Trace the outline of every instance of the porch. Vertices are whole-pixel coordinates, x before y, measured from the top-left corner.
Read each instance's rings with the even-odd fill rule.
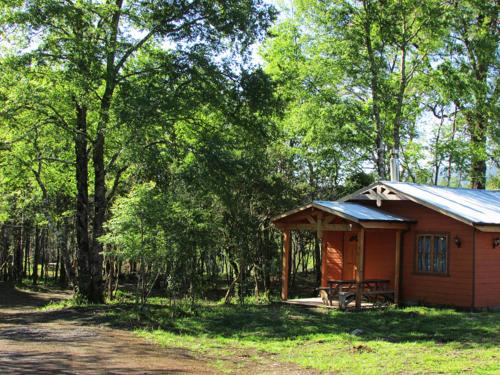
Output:
[[[273,224],[283,232],[282,280],[281,299],[288,304],[313,307],[320,306],[331,308],[356,309],[377,307],[390,300],[399,304],[400,288],[401,246],[402,232],[407,229],[412,220],[359,204],[347,202],[316,201],[311,204],[290,211],[273,219]],[[317,289],[319,297],[314,298],[300,298],[291,300],[288,298],[291,249],[291,230],[315,231],[321,246],[321,284]],[[383,281],[384,288],[379,288],[377,283],[373,284],[369,281]]]
[[[336,309],[340,309],[340,305],[338,301],[333,301],[334,304],[328,305],[323,302],[322,298],[318,297],[312,297],[308,298],[299,298],[289,299],[282,302],[288,305],[307,307],[314,308]],[[362,302],[361,309],[370,309],[379,307],[375,304],[370,302]],[[354,309],[356,305],[352,303],[347,306],[347,309]]]

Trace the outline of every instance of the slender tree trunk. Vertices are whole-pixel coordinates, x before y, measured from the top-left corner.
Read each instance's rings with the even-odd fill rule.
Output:
[[[404,97],[407,85],[406,66],[406,41],[404,41],[401,50],[401,72],[398,95],[397,96],[396,111],[395,118],[393,126],[393,146],[392,157],[399,160],[399,156],[400,146],[401,139],[400,134],[402,122],[402,113],[404,102]]]
[[[23,277],[27,277],[29,274],[29,269],[30,265],[29,258],[30,260],[31,238],[31,231],[29,227],[29,225],[25,230],[25,243],[24,260]]]
[[[14,279],[17,285],[22,283],[23,265],[23,229],[22,224],[17,232],[16,248],[14,252]]]
[[[488,99],[488,71],[491,64],[486,54],[481,53],[482,45],[473,39],[478,37],[474,34],[487,33],[491,35],[498,35],[498,2],[496,2],[497,7],[497,11],[490,14],[480,12],[475,21],[480,30],[474,31],[467,26],[464,21],[461,36],[467,52],[471,65],[474,84],[473,89],[475,94],[474,101],[474,107],[472,111],[468,110],[466,116],[469,132],[471,136],[471,148],[472,154],[470,170],[470,186],[474,189],[486,189],[487,156],[486,143],[488,105],[489,100],[498,100],[495,94],[492,99]]]
[[[375,58],[375,54],[371,37],[372,30],[371,29],[372,24],[370,18],[372,14],[370,2],[367,0],[363,0],[363,5],[365,12],[365,16],[364,29],[365,33],[364,38],[369,61],[370,77],[370,86],[373,104],[372,105],[372,112],[376,128],[376,137],[375,141],[376,151],[376,157],[375,159],[378,176],[381,180],[386,178],[385,157],[385,143],[384,139],[385,128],[380,115],[380,100],[379,77],[378,65]]]
[[[3,224],[1,230],[1,236],[2,246],[0,254],[0,273],[2,276],[2,278],[5,282],[7,279],[8,257],[8,249],[9,245],[8,238],[8,233],[7,224]]]
[[[116,274],[115,276],[116,263],[115,259],[111,257],[109,257],[106,261],[106,283],[107,299],[112,301],[113,297],[113,296],[115,280]]]
[[[38,270],[40,255],[41,239],[40,230],[38,226],[36,226],[35,231],[35,245],[33,257],[33,264],[32,279],[33,285],[37,286],[38,278]]]
[[[72,247],[70,240],[69,225],[68,218],[65,217],[63,220],[63,226],[61,234],[61,250],[60,281],[60,285],[65,288],[68,284],[68,279],[75,286],[75,275],[71,262],[70,250]]]
[[[478,114],[476,119],[469,124],[471,134],[472,156],[470,172],[471,189],[486,189],[486,174],[487,170],[486,159],[487,152],[486,151],[486,121],[483,114]]]
[[[115,282],[112,294],[114,297],[116,294],[117,289],[118,291],[119,281],[120,279],[122,262],[120,261],[115,261],[115,273],[114,271],[115,278]]]
[[[258,273],[258,269],[255,264],[253,267],[253,274],[255,287],[254,290],[254,294],[256,298],[259,298],[260,292],[259,288]]]
[[[448,162],[447,185],[449,187],[451,183],[452,169],[453,153],[451,152],[449,153]],[[455,107],[454,114],[454,116],[452,124],[452,129],[451,142],[453,143],[455,138],[456,130],[457,109],[457,107]]]
[[[231,295],[239,279],[239,272],[238,267],[236,263],[230,260],[230,264],[232,268],[230,273],[234,274],[233,277],[232,281],[229,286],[224,298],[225,304],[228,304],[230,301]]]
[[[46,247],[45,238],[46,234],[45,229],[41,229],[40,246],[40,253],[41,251],[40,259],[41,267],[40,278],[43,278],[45,281],[46,269],[46,259],[45,255]]]
[[[60,253],[60,247],[61,246],[57,245],[56,254],[56,260],[54,276],[54,280],[58,280],[59,273],[59,269],[60,259],[61,258]]]

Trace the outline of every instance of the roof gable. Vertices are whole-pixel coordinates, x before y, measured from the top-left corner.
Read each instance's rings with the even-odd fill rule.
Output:
[[[287,212],[281,215],[272,218],[272,222],[278,222],[308,209],[313,208],[360,224],[372,222],[399,223],[408,223],[414,221],[404,217],[393,214],[374,208],[351,202],[325,201],[314,201],[311,203]]]
[[[444,187],[401,182],[384,181],[380,181],[356,192],[340,199],[340,201],[346,201],[364,199],[375,199],[379,200],[392,199],[410,200],[420,204],[471,225],[500,225],[500,191],[482,190]]]
[[[358,222],[367,221],[405,222],[410,222],[410,220],[403,217],[380,210],[359,204],[350,202],[326,201],[315,201],[312,203],[325,209],[330,212],[340,216],[345,215]]]

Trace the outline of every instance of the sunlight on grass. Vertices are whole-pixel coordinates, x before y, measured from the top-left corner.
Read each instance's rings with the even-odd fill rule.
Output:
[[[167,347],[182,347],[202,353],[218,356],[236,354],[239,350],[250,349],[278,355],[281,360],[327,372],[372,374],[389,373],[500,373],[500,313],[468,313],[442,309],[420,308],[394,309],[356,313],[296,308],[279,305],[258,306],[254,305],[240,306],[203,305],[196,311],[173,317],[167,306],[158,304],[150,306],[145,316],[144,326],[136,331],[139,335]],[[362,329],[362,334],[357,336],[350,333],[355,329]],[[114,319],[128,319],[125,312]]]
[[[220,360],[248,353],[255,362],[259,362],[259,354],[276,356],[276,360],[293,363],[325,372],[367,374],[403,373],[408,374],[431,373],[463,373],[500,374],[500,312],[467,313],[448,309],[416,308],[376,310],[358,313],[321,309],[309,309],[278,304],[225,305],[201,301],[196,304],[186,301],[172,302],[163,298],[152,298],[142,311],[124,297],[98,312],[112,325],[134,330],[140,336],[166,347],[185,348]],[[48,304],[42,309],[49,310],[86,306],[80,301],[70,299]],[[222,372],[226,371],[222,361],[217,368]],[[362,330],[358,335],[353,334],[353,330]]]
[[[45,305],[39,308],[39,310],[44,311],[53,311],[79,307],[86,307],[90,305],[88,301],[85,299],[75,295],[71,298],[65,299],[63,300],[51,301]]]

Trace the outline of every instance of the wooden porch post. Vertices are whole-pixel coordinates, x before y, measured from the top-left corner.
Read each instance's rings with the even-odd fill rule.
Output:
[[[355,305],[356,309],[361,309],[361,303],[363,291],[364,271],[364,242],[365,232],[364,228],[361,228],[358,234],[357,250],[356,263],[356,300]]]
[[[400,277],[400,271],[401,249],[401,237],[402,233],[400,229],[396,231],[395,256],[395,267],[394,290],[394,302],[397,306],[399,302]]]
[[[321,256],[321,279],[320,286],[322,287],[326,287],[326,281],[325,277],[326,273],[326,248],[323,243],[323,228],[322,223],[323,215],[320,211],[317,216],[316,229],[316,233]]]
[[[291,241],[290,234],[291,234],[289,229],[285,229],[283,232],[283,247],[282,270],[282,283],[281,296],[282,300],[288,300],[288,288],[289,270],[290,264],[289,266],[290,252],[290,239]]]

